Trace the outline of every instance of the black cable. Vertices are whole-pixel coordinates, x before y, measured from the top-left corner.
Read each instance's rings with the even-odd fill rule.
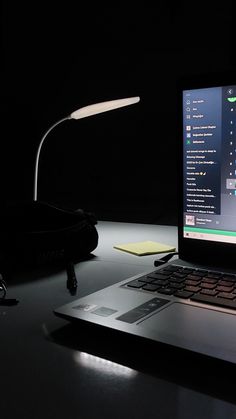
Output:
[[[16,299],[12,299],[6,298],[7,290],[7,286],[6,282],[3,278],[2,274],[0,274],[0,289],[3,293],[3,295],[0,299],[0,306],[9,306],[18,304],[19,301]]]
[[[15,299],[1,298],[0,301],[0,306],[10,306],[18,304],[19,300]]]
[[[2,274],[0,274],[0,289],[3,293],[3,297],[2,295],[1,299],[4,299],[6,295],[7,289],[6,283],[4,279],[3,278]]]
[[[75,295],[77,291],[77,280],[75,271],[74,267],[74,263],[70,260],[67,260],[66,264],[67,278],[67,288],[69,291],[71,295]]]
[[[164,264],[168,262],[173,256],[178,255],[178,252],[172,252],[170,253],[169,253],[161,258],[154,261],[154,266],[156,267]]]

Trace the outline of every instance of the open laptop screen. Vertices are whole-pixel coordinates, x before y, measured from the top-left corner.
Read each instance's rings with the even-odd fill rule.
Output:
[[[183,223],[182,235],[186,239],[193,239],[236,244],[236,84],[234,85],[205,86],[201,88],[186,89],[182,91],[182,114],[183,122],[182,126],[183,142]]]

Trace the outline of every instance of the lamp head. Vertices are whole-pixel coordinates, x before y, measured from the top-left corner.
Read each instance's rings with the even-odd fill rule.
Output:
[[[76,119],[80,119],[94,115],[112,110],[130,105],[134,104],[140,101],[140,97],[136,96],[138,97],[132,97],[123,99],[119,99],[115,100],[102,102],[83,107],[77,110],[70,114],[69,118]]]

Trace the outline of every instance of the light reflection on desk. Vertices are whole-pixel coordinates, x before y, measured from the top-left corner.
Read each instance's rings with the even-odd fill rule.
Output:
[[[90,368],[101,373],[109,375],[115,375],[115,376],[131,378],[135,377],[138,373],[138,372],[132,369],[117,363],[89,354],[85,352],[76,352],[74,356],[75,361],[80,365],[84,367]]]

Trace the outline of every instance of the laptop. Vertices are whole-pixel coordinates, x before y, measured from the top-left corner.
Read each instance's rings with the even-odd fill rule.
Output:
[[[236,360],[236,74],[213,74],[184,77],[178,82],[177,99],[178,128],[176,138],[179,149],[179,159],[178,172],[179,184],[178,257],[143,274],[137,275],[55,309],[54,314],[65,319],[99,326],[174,347],[179,348],[209,357],[235,364]]]

